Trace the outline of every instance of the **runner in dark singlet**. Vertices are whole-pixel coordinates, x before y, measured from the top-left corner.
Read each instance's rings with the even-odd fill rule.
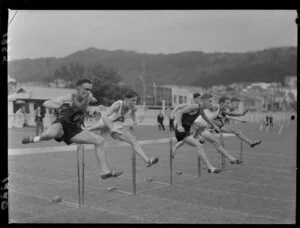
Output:
[[[229,159],[231,165],[232,164],[240,164],[243,162],[239,160],[230,155],[222,146],[218,141],[214,135],[208,130],[211,126],[203,117],[203,115],[199,115],[193,122],[191,127],[189,130],[190,134],[197,140],[200,134],[203,139],[204,139],[213,144],[217,151],[219,153],[228,159]],[[214,98],[210,97],[206,98],[206,99],[201,97],[202,103],[201,105],[207,118],[212,121],[216,116],[219,112],[219,106],[217,107],[218,106],[213,107],[212,103]],[[172,149],[172,157],[174,158],[177,149],[184,144],[184,141],[179,141]]]
[[[236,110],[239,106],[240,99],[233,97],[229,103],[229,97],[221,97],[219,100],[220,109],[220,113],[219,114],[213,121],[221,130],[221,132],[226,133],[231,133],[233,134],[241,140],[245,142],[252,147],[258,145],[262,142],[261,140],[257,140],[253,141],[249,139],[239,130],[235,128],[233,128],[227,125],[225,127],[225,121],[228,115],[229,116],[241,116],[245,115],[248,111],[249,110],[246,110],[242,113],[233,113],[228,110],[229,108],[232,110]]]
[[[202,95],[200,100],[200,96],[194,100],[196,102],[193,104],[191,104],[184,108],[178,111],[175,116],[176,120],[175,135],[178,142],[183,141],[187,144],[195,148],[199,156],[203,161],[205,163],[209,173],[217,173],[221,172],[221,170],[212,166],[207,157],[202,146],[198,140],[194,138],[190,131],[191,126],[196,118],[201,114],[205,120],[212,125],[212,127],[217,131],[221,131],[213,122],[208,119],[203,110],[206,108],[210,108],[212,100],[212,95],[207,93]]]
[[[50,100],[45,102],[44,105],[45,107],[50,108],[59,109],[58,117],[46,131],[40,136],[32,136],[23,138],[22,141],[23,144],[31,143],[35,143],[48,140],[54,139],[57,141],[64,141],[68,145],[72,143],[81,144],[95,144],[95,152],[99,167],[101,170],[101,176],[103,180],[109,177],[114,177],[118,176],[122,174],[122,172],[111,171],[108,167],[105,156],[104,145],[104,138],[94,133],[87,130],[83,130],[81,126],[82,126],[84,119],[89,103],[93,101],[92,90],[92,85],[91,81],[84,79],[79,79],[76,84],[76,91],[68,96],[67,97],[63,97],[57,100]]]

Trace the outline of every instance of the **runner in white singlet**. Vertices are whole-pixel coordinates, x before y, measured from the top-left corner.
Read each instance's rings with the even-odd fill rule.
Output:
[[[136,121],[136,113],[137,109],[135,105],[137,100],[137,93],[133,91],[128,91],[125,95],[123,100],[119,100],[113,103],[110,108],[103,113],[102,117],[98,123],[87,129],[91,131],[100,129],[102,133],[109,132],[112,138],[129,143],[134,151],[145,161],[147,168],[157,163],[159,160],[157,157],[149,158],[144,152],[142,148],[138,142],[135,136],[133,136],[124,124],[125,119],[128,115],[133,119],[133,125],[129,127],[132,131],[137,124]]]

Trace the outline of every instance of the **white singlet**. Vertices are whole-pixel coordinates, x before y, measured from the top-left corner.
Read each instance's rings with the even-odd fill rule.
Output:
[[[123,102],[122,100],[118,100],[113,103],[112,106],[116,103],[119,103],[119,110],[118,108],[117,112],[114,112],[109,116],[108,117],[113,123],[114,128],[117,129],[121,129],[123,128],[123,124],[125,120],[125,118],[131,111],[132,110],[128,110],[128,112],[122,115],[121,113],[122,109]],[[102,126],[105,127],[106,125],[104,123],[102,118],[100,118],[99,122],[100,120],[101,128]]]
[[[218,115],[219,111],[219,106],[218,109],[216,111],[212,111],[208,109],[205,109],[204,112],[208,118],[208,119],[212,120]],[[193,122],[198,123],[204,126],[209,127],[210,127],[210,124],[203,119],[202,115],[199,115],[195,121]]]

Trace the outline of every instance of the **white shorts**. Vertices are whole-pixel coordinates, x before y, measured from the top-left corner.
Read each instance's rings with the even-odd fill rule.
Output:
[[[119,121],[115,121],[117,122],[113,122],[113,126],[117,131],[122,132],[123,126],[124,128],[123,122]],[[105,125],[102,119],[102,117],[99,121],[101,126],[100,125],[100,129],[102,133],[106,133],[110,132],[109,128]]]

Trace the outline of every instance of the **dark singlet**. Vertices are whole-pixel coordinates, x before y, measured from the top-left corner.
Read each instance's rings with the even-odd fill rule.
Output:
[[[66,121],[71,123],[72,122],[80,126],[81,125],[82,125],[84,121],[85,113],[81,107],[77,107],[66,103],[67,104],[62,104],[58,112],[58,118],[62,118]]]
[[[224,110],[220,110],[217,116],[216,116],[214,120],[220,121],[222,124],[223,125],[225,125],[226,117],[227,119],[225,112],[224,114],[225,111]]]
[[[182,116],[182,127],[185,129],[190,128],[193,123],[195,120],[199,115],[201,111],[201,107],[199,103],[199,106],[198,111],[194,114],[184,113]]]

